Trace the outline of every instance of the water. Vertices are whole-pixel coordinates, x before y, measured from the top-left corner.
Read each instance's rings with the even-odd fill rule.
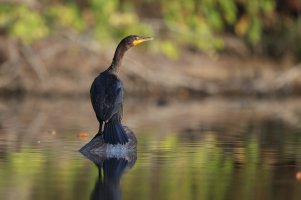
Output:
[[[138,153],[127,159],[89,159],[77,151],[92,138],[98,127],[89,100],[54,99],[50,100],[26,98],[21,100],[8,99],[0,100],[0,199],[58,199],[154,199],[158,200],[197,199],[208,200],[231,199],[301,199],[301,130],[300,126],[301,104],[299,99],[281,100],[219,99],[213,98],[182,102],[168,101],[163,104],[155,101],[128,100],[125,106],[124,121],[136,134],[138,141]]]

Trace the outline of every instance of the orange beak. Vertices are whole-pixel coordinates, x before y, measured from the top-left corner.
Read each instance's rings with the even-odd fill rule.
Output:
[[[142,37],[140,38],[139,38],[133,42],[134,47],[135,46],[143,42],[153,40],[153,38],[151,37]]]

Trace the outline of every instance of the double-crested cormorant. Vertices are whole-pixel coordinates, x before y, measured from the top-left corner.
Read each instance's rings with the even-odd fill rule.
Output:
[[[90,91],[91,102],[97,118],[99,122],[99,130],[96,136],[102,135],[105,143],[114,144],[124,144],[128,142],[128,138],[123,127],[121,123],[123,106],[123,96],[124,94],[122,82],[118,77],[118,73],[121,62],[124,55],[127,50],[134,46],[146,41],[153,40],[149,37],[140,37],[135,35],[131,35],[123,39],[119,44],[116,49],[112,63],[109,68],[101,73],[97,76],[92,84]],[[103,132],[102,129],[103,123],[104,125]]]

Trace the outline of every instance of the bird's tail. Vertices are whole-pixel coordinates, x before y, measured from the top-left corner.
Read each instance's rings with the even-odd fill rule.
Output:
[[[129,139],[121,123],[119,122],[109,122],[104,125],[103,136],[103,140],[104,138],[105,143],[114,144],[125,144],[127,143]]]

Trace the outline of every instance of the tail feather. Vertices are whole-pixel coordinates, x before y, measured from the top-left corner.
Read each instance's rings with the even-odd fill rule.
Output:
[[[103,132],[103,136],[105,143],[114,144],[126,144],[128,141],[129,140],[127,135],[121,124],[122,123],[116,122],[111,122],[105,124]]]

